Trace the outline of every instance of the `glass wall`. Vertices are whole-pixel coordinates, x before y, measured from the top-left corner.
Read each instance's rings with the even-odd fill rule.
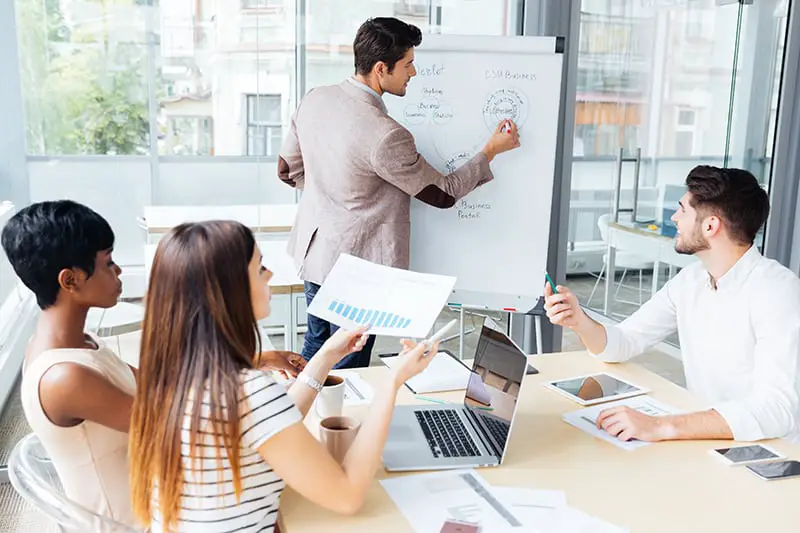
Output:
[[[668,219],[682,193],[686,173],[698,164],[749,168],[767,188],[785,28],[786,2],[775,0],[748,5],[710,0],[655,2],[651,0],[583,0],[581,10],[568,252],[568,271],[583,303],[617,319],[631,314],[690,259],[669,252],[674,231]],[[614,225],[614,187],[620,174],[619,219],[628,231],[609,262],[607,243],[619,232]],[[606,272],[610,265],[614,273],[606,296]]]
[[[352,42],[358,26],[370,16],[395,16],[421,27],[424,32],[503,35],[519,34],[522,0],[16,0],[31,197],[32,201],[68,196],[92,206],[109,219],[118,236],[117,259],[122,265],[142,265],[144,236],[134,221],[146,205],[222,205],[295,203],[295,192],[276,178],[276,158],[283,136],[299,98],[314,86],[336,83],[353,73]]]

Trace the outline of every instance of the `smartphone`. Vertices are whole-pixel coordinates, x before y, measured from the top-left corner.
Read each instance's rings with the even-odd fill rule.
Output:
[[[772,449],[759,444],[749,445],[720,448],[711,450],[712,455],[720,459],[726,464],[731,466],[762,463],[785,459],[783,455]]]
[[[800,461],[794,460],[782,461],[748,465],[746,468],[764,480],[769,480],[785,479],[800,476]]]
[[[451,520],[444,521],[444,523],[439,533],[480,533],[481,530],[480,525],[468,522],[464,522],[457,520]]]

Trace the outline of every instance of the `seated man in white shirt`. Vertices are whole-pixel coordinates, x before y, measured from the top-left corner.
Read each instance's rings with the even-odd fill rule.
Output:
[[[576,297],[567,287],[557,286],[557,295],[546,285],[546,312],[552,323],[570,328],[578,334],[590,353],[609,363],[625,362],[657,344],[678,329],[687,387],[710,403],[707,411],[655,418],[624,407],[606,409],[598,418],[598,426],[622,440],[733,439],[747,442],[781,436],[800,443],[800,281],[795,274],[775,261],[762,257],[753,243],[769,212],[769,199],[752,174],[743,170],[698,166],[686,177],[687,190],[672,218],[678,230],[675,248],[678,253],[695,255],[701,260],[682,271],[635,313],[617,326],[607,328],[590,319],[579,305]]]

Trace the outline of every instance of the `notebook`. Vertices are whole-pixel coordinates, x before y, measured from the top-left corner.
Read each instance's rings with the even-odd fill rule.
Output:
[[[406,382],[406,386],[415,394],[421,394],[466,389],[471,375],[471,370],[447,350],[441,350],[436,355],[434,359],[426,369]],[[398,362],[398,354],[379,355],[385,365],[391,368]]]

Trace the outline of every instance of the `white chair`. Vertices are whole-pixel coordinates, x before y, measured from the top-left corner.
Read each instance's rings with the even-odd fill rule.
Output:
[[[102,531],[110,533],[143,533],[142,529],[136,529],[90,511],[72,501],[64,494],[59,477],[46,452],[34,433],[22,438],[15,446],[11,454],[8,466],[10,482],[18,494],[28,503],[57,524],[60,531],[73,533]]]
[[[641,306],[644,302],[643,297],[644,286],[643,285],[643,271],[653,269],[654,263],[638,255],[628,252],[616,250],[615,255],[615,268],[622,268],[623,272],[619,282],[614,293],[614,300],[633,305],[637,305]],[[618,299],[618,295],[626,276],[628,270],[634,271],[638,271],[638,302],[634,302]],[[607,244],[608,240],[608,230],[610,215],[606,214],[599,216],[598,227],[600,231],[603,242]],[[603,278],[604,274],[608,275],[605,271],[607,260],[607,254],[603,254],[603,265],[588,299],[586,303],[588,307],[595,293],[600,282]]]

